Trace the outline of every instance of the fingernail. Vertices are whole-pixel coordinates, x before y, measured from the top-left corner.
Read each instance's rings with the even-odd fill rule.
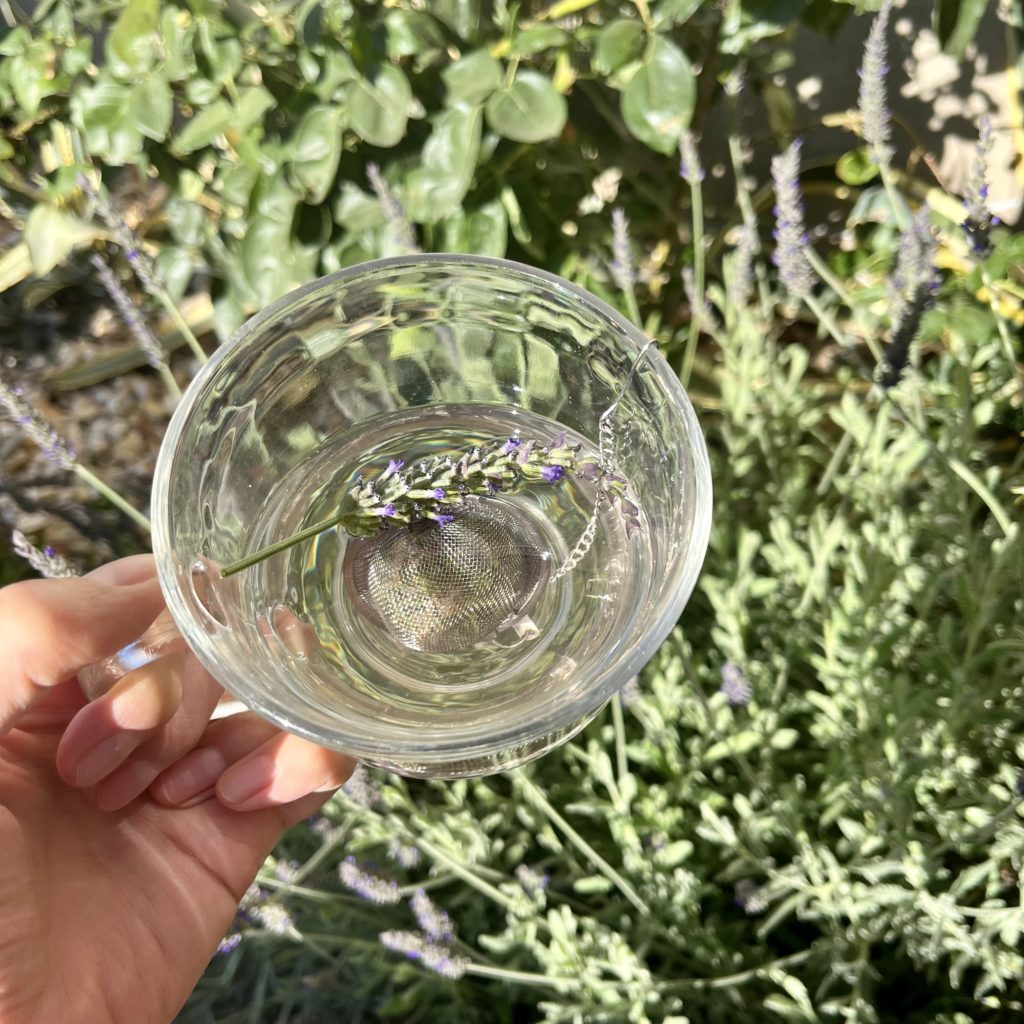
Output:
[[[219,796],[228,803],[238,805],[243,804],[261,792],[269,788],[274,779],[274,759],[272,754],[263,754],[233,767],[221,777],[217,787]]]
[[[214,747],[206,747],[194,750],[175,766],[171,771],[164,774],[159,787],[160,793],[167,802],[183,806],[202,792],[211,789],[225,770],[226,761],[221,751]]]
[[[139,744],[141,737],[128,732],[119,732],[97,744],[81,758],[75,773],[75,784],[80,787],[90,786],[98,782],[121,764],[125,759]]]

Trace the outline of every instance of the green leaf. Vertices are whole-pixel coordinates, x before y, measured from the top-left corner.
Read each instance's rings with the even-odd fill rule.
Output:
[[[591,894],[604,893],[610,891],[613,886],[612,882],[607,878],[603,876],[590,876],[576,880],[573,885],[574,892],[585,894]]]
[[[91,224],[74,218],[53,206],[41,204],[34,207],[27,218],[24,231],[24,240],[27,245],[33,272],[39,276],[44,275],[65,259],[75,246],[93,241],[97,236],[98,229]]]
[[[129,0],[111,30],[108,42],[111,52],[132,70],[139,70],[149,66],[154,58],[159,20],[159,9],[158,0]]]
[[[343,112],[340,108],[331,106],[314,106],[304,115],[297,128],[291,144],[290,177],[307,201],[317,205],[323,201],[335,179],[342,151]]]
[[[510,55],[519,57],[528,56],[552,48],[564,46],[572,40],[569,34],[562,29],[550,24],[536,24],[518,33],[513,37],[510,47]]]
[[[660,0],[653,9],[653,16],[655,24],[659,26],[670,26],[674,27],[684,24],[700,9],[704,0]]]
[[[272,94],[261,85],[242,88],[235,103],[236,116],[231,128],[242,135],[254,124],[262,118],[264,113],[275,105],[275,100]]]
[[[480,26],[480,0],[431,0],[431,12],[460,38],[468,42],[475,42]]]
[[[222,97],[200,112],[187,123],[183,129],[172,142],[171,151],[178,155],[186,155],[210,144],[215,137],[231,127],[235,119],[235,111]]]
[[[741,756],[756,748],[760,742],[760,735],[752,730],[745,730],[715,743],[706,752],[703,760],[707,763],[714,763],[729,756]]]
[[[499,135],[517,142],[534,143],[557,137],[561,133],[567,118],[567,105],[565,99],[545,76],[535,71],[526,70],[518,73],[510,87],[497,90],[486,103],[487,122]]]
[[[640,58],[644,48],[646,33],[643,24],[634,19],[618,19],[605,26],[598,35],[594,59],[597,70],[604,74],[610,74],[632,61]]]
[[[944,52],[958,59],[963,59],[966,48],[973,41],[979,25],[988,5],[988,0],[940,0],[933,9],[937,32]]]
[[[471,212],[458,211],[446,220],[444,226],[444,250],[448,252],[460,252],[501,258],[506,256],[508,228],[507,213],[500,201],[494,200]]]
[[[843,155],[836,163],[836,173],[838,178],[846,184],[854,186],[864,185],[879,175],[879,168],[871,159],[867,147],[861,147]]]
[[[621,109],[625,123],[634,136],[656,151],[667,155],[675,152],[682,131],[689,126],[696,95],[695,78],[689,60],[675,44],[664,38],[657,38],[644,63],[626,86],[621,99]]]
[[[417,56],[442,48],[445,44],[444,34],[433,17],[426,12],[403,9],[389,11],[385,19],[388,55],[394,58]]]
[[[503,76],[502,65],[485,50],[479,50],[463,57],[443,70],[442,77],[447,90],[447,103],[452,104],[463,102],[473,104],[483,103],[502,84]]]
[[[799,734],[796,729],[788,728],[784,728],[777,730],[771,737],[770,744],[773,749],[784,750],[792,748],[799,738]]]
[[[457,210],[471,183],[476,169],[482,130],[481,108],[462,105],[444,111],[436,120],[430,136],[423,148],[420,167],[410,173],[406,179],[405,206],[409,218],[420,223],[435,223]]]
[[[139,83],[132,91],[128,104],[128,116],[132,124],[142,135],[159,142],[164,140],[170,127],[173,114],[173,98],[170,87],[162,74],[153,73]]]
[[[37,113],[43,94],[43,69],[26,57],[18,56],[10,58],[9,69],[9,82],[16,101],[26,116],[33,117]]]
[[[174,82],[186,80],[194,76],[196,72],[196,63],[193,47],[195,29],[193,19],[182,19],[180,10],[173,6],[166,6],[162,13],[160,32],[164,53],[162,69],[168,80]]]
[[[358,79],[354,84],[349,101],[349,117],[351,126],[363,140],[373,145],[386,148],[396,145],[405,135],[412,95],[408,80],[399,67],[387,65],[381,69],[372,83],[365,79]]]

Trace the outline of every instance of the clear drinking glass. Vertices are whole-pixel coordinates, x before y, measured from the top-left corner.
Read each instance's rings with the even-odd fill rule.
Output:
[[[573,735],[644,665],[675,624],[695,584],[710,533],[711,485],[706,449],[693,409],[668,365],[643,335],[602,301],[551,274],[503,260],[440,254],[385,259],[347,269],[297,289],[245,324],[196,375],[170,425],[158,459],[153,495],[154,551],[170,614],[191,650],[232,695],[282,728],[377,765],[412,776],[455,777],[486,773],[528,761]],[[605,502],[595,517],[593,543],[571,570],[558,575],[591,519],[597,486],[581,478],[482,499],[493,518],[469,547],[485,560],[428,608],[401,578],[378,573],[372,602],[354,573],[362,548],[339,527],[224,579],[218,569],[332,514],[356,477],[400,458],[408,463],[516,435],[549,443],[560,432],[597,454],[601,416],[624,391],[608,420],[619,474],[627,481],[640,525],[628,538],[621,512]],[[481,620],[466,611],[512,570],[530,575],[529,593],[501,626],[472,633]]]

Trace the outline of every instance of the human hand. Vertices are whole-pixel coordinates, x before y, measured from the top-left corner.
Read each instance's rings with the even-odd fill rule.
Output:
[[[151,556],[140,556],[110,564],[83,578],[20,583],[0,590],[0,877],[0,1024],[167,1024],[187,998],[231,922],[240,899],[284,829],[314,812],[351,773],[353,761],[282,732],[251,713],[209,722],[222,691],[189,652],[171,655],[125,676],[102,698],[87,704],[75,677],[78,670],[111,654],[139,636],[164,607]]]

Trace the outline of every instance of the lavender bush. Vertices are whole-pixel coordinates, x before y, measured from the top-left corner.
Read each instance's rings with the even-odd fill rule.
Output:
[[[36,94],[0,70],[0,104],[48,138],[32,182],[24,150],[6,156],[0,195],[22,232],[3,268],[10,302],[24,298],[19,268],[95,296],[98,273],[137,338],[136,365],[170,396],[200,359],[171,314],[198,264],[216,301],[203,347],[292,283],[359,259],[425,249],[470,249],[540,263],[601,294],[643,325],[687,382],[710,442],[717,507],[708,563],[682,623],[643,672],[579,738],[525,769],[484,779],[430,784],[361,769],[318,817],[289,832],[251,889],[181,1022],[657,1022],[1001,1024],[1021,1019],[1024,761],[1024,563],[1020,541],[1024,237],[993,218],[987,184],[995,126],[984,120],[965,196],[912,176],[905,137],[888,116],[893,11],[885,4],[867,38],[856,121],[870,156],[845,217],[843,248],[816,243],[820,206],[808,201],[800,142],[780,136],[769,182],[752,191],[736,122],[727,141],[737,190],[724,210],[713,202],[701,151],[743,90],[770,89],[780,24],[740,7],[663,3],[571,3],[483,13],[476,4],[270,6],[228,14],[171,5],[137,43],[90,72],[90,46],[72,42],[65,2],[1,44],[26,67],[42,67]],[[73,571],[50,540],[29,500],[41,471],[106,490],[91,515],[110,514],[127,471],[93,463],[62,400],[3,362],[4,449],[29,484],[1,495],[0,512],[37,523],[14,549],[44,574]],[[126,216],[127,164],[168,182],[167,217]],[[397,516],[404,467],[375,466],[366,517]],[[445,516],[455,459],[429,468],[419,500]],[[548,437],[526,459],[535,477],[572,460]],[[520,474],[517,446],[501,438],[491,463]],[[42,269],[39,223],[53,230],[58,270]],[[117,40],[130,36],[146,3],[121,6]],[[94,249],[138,314],[76,246]],[[130,81],[147,74],[144,109],[131,105]],[[121,521],[145,547],[144,516]],[[85,27],[107,25],[90,7]]]

